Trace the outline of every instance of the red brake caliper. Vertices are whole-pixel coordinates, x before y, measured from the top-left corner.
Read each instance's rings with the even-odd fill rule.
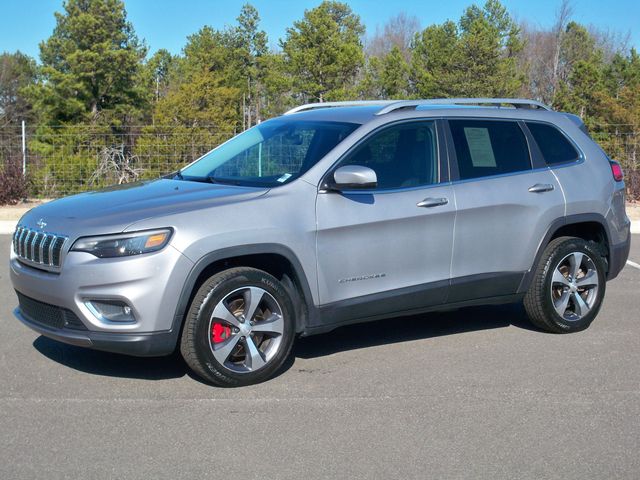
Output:
[[[226,340],[230,336],[231,330],[229,326],[224,325],[220,323],[214,323],[212,327],[212,339],[213,343],[220,343]]]

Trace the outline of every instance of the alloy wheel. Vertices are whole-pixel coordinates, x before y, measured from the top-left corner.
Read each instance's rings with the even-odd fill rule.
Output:
[[[253,372],[262,368],[276,355],[281,344],[284,327],[282,309],[273,296],[260,287],[251,286],[237,289],[229,293],[217,304],[212,313],[209,323],[209,345],[214,356],[219,363],[226,368],[238,373]]]
[[[590,312],[596,303],[598,297],[599,283],[597,267],[593,261],[585,252],[572,252],[564,257],[554,268],[551,283],[551,294],[553,305],[557,313],[566,321],[578,321]]]

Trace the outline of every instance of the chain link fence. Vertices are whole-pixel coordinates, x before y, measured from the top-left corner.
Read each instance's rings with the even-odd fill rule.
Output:
[[[27,126],[24,135],[20,126],[0,127],[0,169],[10,163],[24,166],[28,195],[33,198],[53,198],[112,185],[158,177],[174,171],[212,149],[238,132],[218,129],[212,126],[172,127],[149,125],[120,129],[116,127],[86,126]],[[599,125],[591,128],[591,135],[611,157],[621,162],[624,168],[630,198],[640,201],[640,129],[633,125]],[[23,138],[25,149],[23,156]]]
[[[199,157],[237,133],[208,126],[188,127],[138,126],[120,130],[114,127],[80,126],[27,127],[24,133],[25,149],[23,153],[23,134],[20,127],[10,127],[0,128],[0,166],[11,162],[23,165],[28,185],[29,195],[34,198],[53,198],[112,185],[159,177],[176,170]]]

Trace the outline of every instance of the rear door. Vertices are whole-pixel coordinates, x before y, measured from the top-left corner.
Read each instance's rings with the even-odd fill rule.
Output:
[[[317,244],[319,295],[322,305],[348,300],[352,306],[361,302],[366,305],[366,311],[353,308],[350,316],[362,317],[444,303],[448,291],[455,210],[452,186],[446,180],[447,170],[442,167],[446,153],[443,142],[436,141],[443,127],[434,121],[411,121],[384,127],[363,140],[336,166],[359,165],[372,168],[378,176],[378,186],[374,189],[341,192],[321,191],[317,198]]]
[[[457,209],[451,270],[452,279],[449,300],[451,302],[516,293],[525,272],[531,268],[540,242],[553,221],[564,216],[565,202],[561,187],[552,172],[547,167],[533,168],[527,135],[518,121],[486,119],[450,119],[448,123],[451,145],[453,187]]]

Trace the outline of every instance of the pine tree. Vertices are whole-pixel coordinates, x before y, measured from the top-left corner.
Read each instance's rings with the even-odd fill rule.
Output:
[[[6,53],[0,54],[0,126],[10,124],[17,124],[22,120],[30,121],[33,116],[31,103],[25,95],[25,89],[35,83],[36,77],[36,63],[32,58],[18,51],[14,53]]]
[[[38,110],[45,121],[54,123],[102,120],[109,123],[120,123],[131,117],[138,116],[144,106],[144,97],[139,83],[139,70],[146,53],[146,47],[140,43],[131,24],[127,21],[124,3],[120,0],[68,0],[63,4],[64,11],[56,14],[56,26],[50,38],[40,44],[41,69],[42,81],[32,92]]]
[[[292,28],[287,29],[286,39],[281,43],[288,71],[292,75],[295,89],[301,93],[305,100],[320,101],[346,99],[353,90],[357,74],[364,64],[364,55],[361,37],[365,32],[358,16],[354,14],[348,5],[333,1],[324,1],[316,8],[305,11],[304,18],[295,22]]]
[[[428,27],[416,37],[412,67],[412,77],[419,95],[426,98],[433,97],[465,96],[474,97],[503,97],[514,96],[523,84],[524,76],[518,71],[517,56],[522,48],[519,29],[502,4],[496,0],[488,0],[482,9],[474,5],[466,9],[457,25],[450,21]]]
[[[365,76],[362,82],[363,96],[369,98],[392,99],[400,99],[410,97],[409,66],[402,52],[398,46],[394,45],[388,53],[381,57],[373,56],[369,58],[366,70]]]

